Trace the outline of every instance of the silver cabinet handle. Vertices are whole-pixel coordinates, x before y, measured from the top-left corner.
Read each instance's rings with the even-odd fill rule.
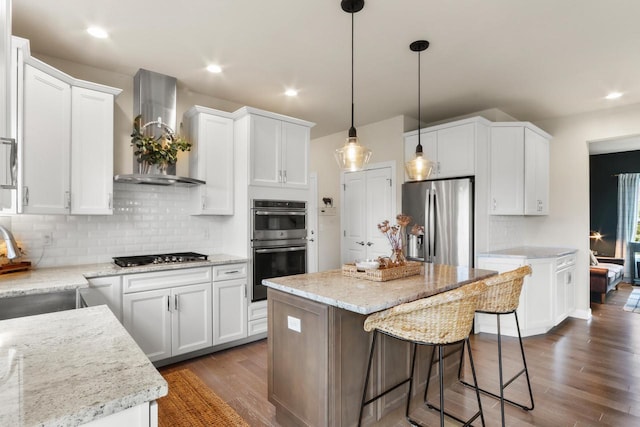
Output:
[[[170,296],[167,296],[167,311],[170,312],[171,312],[170,303]]]
[[[0,141],[3,145],[10,145],[9,172],[10,170],[10,183],[1,185],[0,187],[4,189],[16,189],[17,176],[17,145],[15,139],[2,137],[1,136]]]
[[[70,191],[65,191],[65,208],[70,208],[71,206],[71,195]]]
[[[179,311],[179,306],[178,302],[179,298],[179,295],[175,294],[177,295],[174,295],[174,309],[177,311]]]
[[[283,182],[282,179],[282,170],[279,170],[278,173],[278,182],[281,182],[279,183]]]
[[[234,270],[230,271],[227,271],[223,274],[234,274],[239,273],[239,270]]]
[[[29,204],[29,188],[28,186],[24,186],[23,189],[23,204],[24,206],[28,206]]]
[[[495,198],[493,200],[493,210],[495,211],[497,207],[497,202]]]
[[[287,172],[285,169],[283,172],[283,183],[286,183],[287,181]]]
[[[316,240],[312,238],[311,238],[309,239],[308,240],[308,241],[313,242]]]
[[[113,208],[113,206],[112,193],[108,193],[108,208],[111,209]]]

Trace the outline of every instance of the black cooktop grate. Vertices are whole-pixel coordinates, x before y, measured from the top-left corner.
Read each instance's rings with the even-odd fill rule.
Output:
[[[209,256],[193,252],[179,252],[175,253],[133,256],[119,257],[113,257],[114,263],[121,267],[132,267],[153,264],[182,263],[207,260]]]

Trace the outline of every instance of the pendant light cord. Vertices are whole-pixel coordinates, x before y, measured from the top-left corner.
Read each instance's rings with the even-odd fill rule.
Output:
[[[349,137],[356,137],[356,130],[354,126],[354,12],[351,12],[351,18],[352,22],[351,29],[351,127],[349,130]]]
[[[420,51],[418,51],[418,118],[419,122],[418,127],[418,147],[420,147],[420,152],[422,151],[421,140],[421,80],[420,78],[421,74],[421,70]]]

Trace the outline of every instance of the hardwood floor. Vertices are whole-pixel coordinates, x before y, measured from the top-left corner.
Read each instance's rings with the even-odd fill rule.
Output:
[[[605,304],[591,303],[593,318],[589,321],[569,318],[547,334],[523,339],[530,373],[535,402],[535,410],[528,412],[506,405],[506,424],[513,426],[640,426],[640,314],[625,312],[622,308],[632,289],[631,285],[621,284],[618,291],[611,291]],[[276,426],[274,409],[267,399],[267,342],[264,340],[254,343],[161,368],[161,372],[184,368],[192,370],[217,394],[228,403],[252,426]],[[479,334],[472,337],[472,348],[481,385],[491,389],[490,384],[497,381],[497,350],[495,337],[490,334]],[[456,384],[447,391],[447,402],[452,402],[451,411],[457,411],[456,402],[473,410],[473,396],[469,389]],[[517,339],[507,338],[504,344],[506,375],[510,375],[518,369]],[[497,400],[483,396],[482,401],[487,426],[500,426],[500,406]],[[509,397],[527,402],[526,385],[523,375],[506,389]],[[436,418],[425,410],[418,409],[415,417],[429,425],[437,425]],[[400,418],[389,425],[406,426],[407,422]]]

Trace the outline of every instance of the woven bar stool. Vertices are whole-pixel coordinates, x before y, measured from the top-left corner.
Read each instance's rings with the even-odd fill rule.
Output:
[[[481,392],[500,400],[501,408],[502,426],[505,426],[505,417],[504,408],[505,402],[525,410],[533,410],[534,406],[533,395],[518,321],[517,310],[524,277],[531,274],[531,267],[527,265],[512,271],[507,272],[485,279],[487,290],[479,299],[476,313],[495,314],[497,319],[497,332],[500,394],[496,394],[476,386]],[[506,382],[503,377],[502,348],[500,322],[501,315],[514,314],[517,328],[523,366],[521,370]],[[523,374],[525,374],[530,400],[530,405],[521,404],[504,397],[504,390]],[[463,351],[461,358],[458,376],[463,384],[470,387],[475,387],[461,379]],[[474,374],[474,382],[477,383]]]
[[[368,332],[373,331],[373,336],[361,402],[358,426],[361,425],[364,407],[406,383],[409,383],[409,388],[405,416],[412,425],[421,425],[410,418],[409,413],[417,348],[417,344],[435,346],[439,349],[439,369],[440,403],[439,407],[429,406],[440,411],[441,426],[444,426],[445,414],[467,426],[480,416],[484,427],[484,419],[478,388],[476,392],[478,411],[466,422],[444,411],[443,359],[444,346],[456,344],[468,340],[478,300],[486,289],[484,282],[476,282],[437,295],[397,306],[371,315],[365,320],[364,329]],[[394,338],[412,343],[412,360],[410,377],[367,400],[366,396],[377,337],[380,332]],[[471,353],[469,350],[470,364],[475,384],[475,370]]]

